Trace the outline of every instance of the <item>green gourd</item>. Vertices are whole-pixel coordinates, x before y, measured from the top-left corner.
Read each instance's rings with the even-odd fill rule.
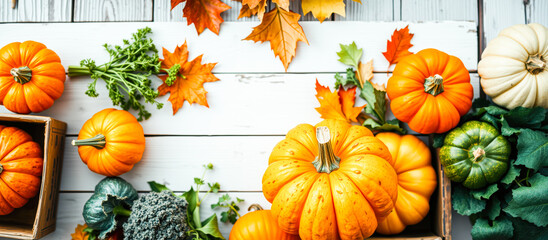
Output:
[[[131,184],[119,177],[106,177],[96,185],[94,194],[92,195],[84,205],[83,214],[84,219],[89,228],[99,231],[98,239],[104,239],[107,235],[115,230],[117,226],[116,216],[122,212],[128,212],[128,210],[132,205],[134,200],[138,199],[138,194]]]
[[[511,148],[507,140],[501,135],[497,129],[488,123],[477,121],[469,121],[449,132],[445,138],[444,145],[440,150],[439,155],[441,163],[444,167],[445,174],[454,182],[461,182],[466,187],[472,189],[478,189],[499,181],[506,172],[508,168],[508,164]]]

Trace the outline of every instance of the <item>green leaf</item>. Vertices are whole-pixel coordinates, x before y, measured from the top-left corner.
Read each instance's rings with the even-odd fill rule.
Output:
[[[335,89],[339,89],[341,86],[348,87],[360,86],[360,85],[359,81],[358,81],[354,71],[352,68],[347,68],[346,72],[346,76],[344,77],[338,73],[336,73],[335,78],[336,80],[335,85]]]
[[[486,112],[490,114],[490,115],[497,116],[503,115],[508,113],[508,111],[497,106],[493,105],[482,108],[486,111]]]
[[[392,119],[381,125],[378,122],[371,118],[369,118],[364,121],[363,125],[371,130],[376,130],[384,132],[396,132],[402,134],[406,134],[406,130],[401,127],[400,126],[400,121],[396,119]]]
[[[441,148],[443,146],[446,134],[444,133],[440,134],[433,134],[433,147],[436,148]]]
[[[509,219],[505,218],[498,220],[493,221],[490,225],[488,220],[482,218],[478,218],[472,228],[471,233],[473,240],[494,240],[492,239],[500,240],[511,239],[513,235],[513,228],[512,223]]]
[[[520,106],[511,110],[507,115],[506,113],[506,119],[510,125],[515,127],[517,126],[531,128],[539,128],[544,120],[546,115],[546,110],[541,107],[529,108],[525,108]]]
[[[508,123],[504,117],[502,117],[501,120],[502,127],[501,128],[501,134],[504,136],[510,136],[514,134],[518,134],[522,131],[521,130],[516,128],[510,127]]]
[[[487,207],[485,213],[487,217],[491,220],[494,220],[500,215],[501,211],[501,204],[500,200],[496,197],[492,197],[488,202]]]
[[[534,225],[526,221],[524,221],[518,218],[511,218],[514,228],[514,238],[517,240],[544,240],[548,239],[548,228],[545,227],[541,228]]]
[[[548,136],[544,133],[538,131],[534,131],[530,129],[523,129],[518,137],[517,149],[518,149],[517,159],[515,163],[517,165],[523,165],[528,168],[533,169],[537,171],[542,167],[548,167]]]
[[[222,239],[224,240],[224,238],[219,230],[217,218],[216,214],[214,214],[202,222],[202,227],[195,230],[210,236],[214,238],[215,239]]]
[[[479,200],[475,198],[470,194],[469,190],[465,188],[459,184],[453,184],[452,203],[453,209],[458,213],[462,215],[469,216],[473,214],[478,213],[484,210],[486,206],[486,202],[483,200]]]
[[[204,184],[204,180],[200,178],[194,178],[194,183],[198,185],[203,185]]]
[[[497,118],[487,113],[480,118],[481,121],[487,122],[494,126],[497,130],[498,131],[500,131],[500,122],[499,118]]]
[[[538,173],[529,178],[530,187],[523,186],[512,190],[512,196],[513,198],[509,203],[507,207],[503,209],[505,212],[514,217],[518,217],[522,219],[530,222],[540,227],[546,227],[548,223],[548,177],[542,175]]]
[[[363,52],[362,48],[358,49],[356,44],[353,41],[351,44],[347,45],[340,44],[341,51],[337,52],[337,54],[339,57],[338,61],[346,65],[353,66],[358,69],[358,64],[360,61]]]
[[[481,189],[475,190],[470,190],[471,195],[476,199],[481,200],[482,198],[484,199],[488,199],[492,196],[491,195],[498,191],[498,187],[496,183],[491,185],[490,185],[487,187]]]
[[[200,218],[199,217],[199,208],[197,212],[197,204],[199,200],[198,192],[194,191],[193,187],[191,187],[191,189],[183,194],[183,196],[187,202],[188,203],[187,212],[187,223],[194,229],[198,227]],[[198,216],[198,223],[196,220],[196,213]]]
[[[168,191],[172,191],[164,185],[162,184],[160,184],[154,181],[149,181],[148,183],[151,189],[151,191],[156,192],[161,192],[166,190]]]
[[[383,123],[385,122],[386,102],[386,92],[377,90],[373,86],[369,81],[364,81],[363,88],[360,93],[360,97],[366,100],[368,104],[365,109],[365,112],[371,115],[379,121],[377,122]]]
[[[508,171],[504,177],[500,180],[503,184],[510,185],[520,174],[520,169],[518,168],[514,165],[514,161],[511,160],[509,163],[509,167]]]

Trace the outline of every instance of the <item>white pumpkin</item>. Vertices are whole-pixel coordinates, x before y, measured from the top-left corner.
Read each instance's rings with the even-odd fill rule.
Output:
[[[478,65],[478,72],[481,78],[481,84],[484,91],[487,95],[491,97],[496,104],[512,109],[520,106],[529,108],[539,106],[548,108],[548,28],[538,24],[534,23],[526,25],[522,24],[512,26],[501,31],[497,37],[490,42],[482,54],[482,58]]]

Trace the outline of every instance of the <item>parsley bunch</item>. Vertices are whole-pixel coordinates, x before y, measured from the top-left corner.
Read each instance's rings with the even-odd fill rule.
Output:
[[[94,60],[89,59],[85,59],[80,62],[80,66],[68,66],[68,73],[69,77],[78,76],[89,76],[94,80],[89,85],[85,95],[92,97],[97,97],[96,84],[98,79],[102,79],[106,82],[106,86],[109,91],[109,95],[114,106],[120,106],[125,110],[133,109],[138,111],[138,120],[148,119],[151,115],[140,101],[143,97],[146,103],[154,104],[159,110],[164,105],[155,100],[159,93],[151,87],[151,80],[148,78],[153,74],[158,74],[161,69],[161,64],[156,47],[151,39],[146,36],[153,31],[147,27],[137,31],[133,36],[131,40],[123,40],[123,46],[112,46],[104,43],[105,50],[110,54],[110,62],[97,66]]]

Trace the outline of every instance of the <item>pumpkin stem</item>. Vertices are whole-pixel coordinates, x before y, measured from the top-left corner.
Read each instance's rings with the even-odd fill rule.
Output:
[[[339,167],[340,158],[335,155],[332,147],[330,133],[329,129],[325,126],[321,126],[316,129],[316,134],[317,140],[319,144],[319,152],[317,157],[312,163],[318,172],[329,173],[334,171],[338,169]]]
[[[437,74],[433,76],[431,76],[425,79],[424,87],[424,91],[427,93],[431,94],[434,96],[435,96],[443,92],[444,90],[443,82],[443,78],[441,75]]]
[[[259,206],[261,205],[254,203],[256,204],[251,204],[249,208],[248,207],[248,211],[256,211],[263,210],[262,206]]]
[[[124,216],[129,217],[132,212],[131,210],[128,210],[123,207],[124,206],[119,205],[113,208],[113,213],[116,215]]]
[[[546,61],[543,59],[542,55],[538,54],[534,54],[529,56],[526,62],[526,69],[531,73],[536,75],[543,71],[545,68],[546,70],[547,65]]]
[[[483,148],[479,148],[473,151],[474,159],[471,161],[475,162],[479,162],[480,161],[482,156],[485,155],[485,150],[481,149]]]
[[[92,146],[96,148],[100,149],[104,148],[106,144],[105,137],[103,134],[97,134],[96,136],[88,139],[74,140],[73,140],[71,144],[74,146]]]
[[[29,67],[25,66],[24,67],[14,68],[13,67],[10,71],[10,74],[13,76],[15,81],[21,84],[24,84],[30,81],[32,77],[32,71]]]

